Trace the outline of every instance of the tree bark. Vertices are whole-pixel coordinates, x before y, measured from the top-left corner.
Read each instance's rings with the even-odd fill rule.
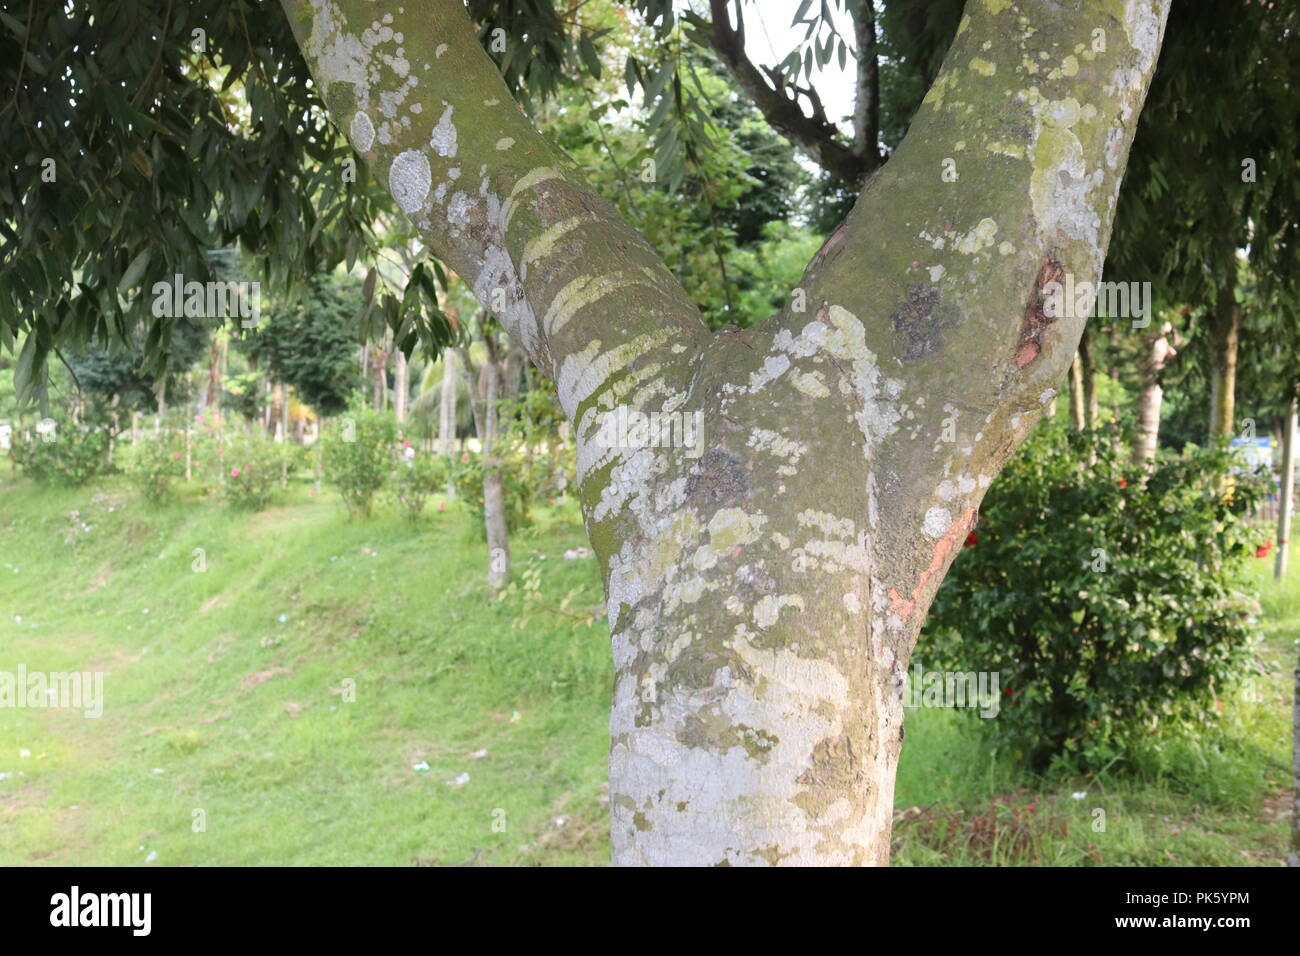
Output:
[[[373,377],[370,364],[370,353],[371,349],[369,341],[361,344],[359,356],[360,376],[360,398],[363,409],[366,405],[367,392],[373,390]]]
[[[220,333],[215,333],[210,341],[209,358],[209,373],[205,399],[206,412],[208,423],[214,428],[219,426],[221,410],[222,376],[223,355],[225,344]]]
[[[1161,375],[1168,361],[1176,352],[1169,340],[1173,325],[1166,323],[1156,332],[1147,338],[1147,348],[1141,368],[1141,390],[1138,401],[1137,416],[1137,433],[1133,449],[1133,462],[1139,465],[1150,465],[1157,455],[1163,392],[1161,384]]]
[[[1237,261],[1235,251],[1230,260],[1229,273],[1220,287],[1213,310],[1209,314],[1208,330],[1210,334],[1210,379],[1211,389],[1209,427],[1209,438],[1231,438],[1235,431],[1235,385],[1238,343],[1242,309],[1235,298]]]
[[[512,349],[508,358],[503,359],[500,348],[493,333],[485,331],[484,338],[489,358],[475,377],[467,348],[461,351],[462,359],[473,377],[478,381],[478,400],[471,403],[477,433],[480,441],[483,466],[484,519],[489,557],[488,585],[491,592],[497,592],[509,582],[511,564],[509,534],[505,501],[504,478],[497,456],[497,442],[499,426],[499,400],[516,398],[519,366],[517,349]]]
[[[1100,415],[1097,385],[1097,368],[1094,344],[1089,331],[1086,327],[1080,341],[1078,355],[1081,369],[1083,400],[1086,416],[1086,428],[1092,431],[1098,427]]]
[[[1085,392],[1082,359],[1077,351],[1070,365],[1068,382],[1070,405],[1071,424],[1075,431],[1083,431],[1086,426],[1085,404]]]
[[[1293,718],[1293,788],[1291,850],[1288,857],[1288,867],[1300,867],[1300,662],[1298,662],[1294,675]]]
[[[372,355],[373,362],[372,373],[372,405],[375,410],[381,411],[386,408],[387,392],[387,364],[389,355],[387,343],[375,343]]]
[[[458,379],[458,369],[456,353],[450,349],[442,354],[443,366],[439,412],[439,432],[438,441],[439,453],[445,456],[452,454],[456,435],[456,414]]]
[[[399,424],[405,422],[407,393],[409,389],[408,374],[408,364],[405,354],[400,348],[396,348],[395,363],[395,376],[393,405],[395,418]]]
[[[1295,436],[1297,427],[1297,398],[1293,393],[1284,422],[1282,469],[1279,486],[1279,505],[1277,535],[1277,554],[1275,560],[1275,579],[1281,580],[1285,578],[1288,561],[1289,534],[1292,520],[1292,501],[1294,494],[1294,480],[1296,461]]]
[[[743,331],[711,332],[660,256],[584,183],[576,164],[530,126],[480,45],[461,1],[284,0],[297,36],[330,112],[433,249],[485,303],[504,301],[500,320],[518,346],[556,385],[578,446],[578,494],[604,579],[616,674],[611,722],[610,802],[616,864],[887,864],[905,669],[934,593],[972,526],[984,491],[1060,386],[1083,329],[1083,317],[1055,316],[1043,287],[1066,276],[1097,283],[1129,146],[1160,44],[1169,0],[971,3],[938,77],[904,139],[809,265],[789,306]],[[630,411],[685,416],[701,424],[694,440],[610,438],[609,422]],[[945,159],[957,156],[960,176],[941,179]]]
[[[862,0],[854,13],[855,52],[857,57],[854,112],[854,154],[869,160],[867,169],[873,169],[880,163],[879,130],[880,100],[875,0]]]

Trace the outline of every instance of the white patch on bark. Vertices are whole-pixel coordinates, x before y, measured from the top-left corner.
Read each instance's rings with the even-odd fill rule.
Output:
[[[395,158],[389,170],[389,188],[400,208],[409,215],[416,213],[422,206],[429,192],[431,184],[431,169],[428,159],[421,152],[414,150],[406,150]]]
[[[455,157],[457,152],[457,131],[452,121],[453,106],[447,105],[431,135],[430,145],[439,156],[451,158]]]
[[[780,611],[783,607],[793,607],[799,610],[804,609],[804,601],[801,595],[794,594],[788,595],[767,595],[761,598],[756,604],[753,613],[755,622],[761,629],[768,629],[777,623]]]
[[[953,519],[948,509],[938,507],[928,509],[924,517],[923,526],[924,533],[934,539],[939,539],[950,529]]]
[[[364,153],[368,151],[373,143],[375,135],[375,129],[368,115],[363,111],[359,111],[354,114],[350,126],[350,135],[354,145],[358,151]]]

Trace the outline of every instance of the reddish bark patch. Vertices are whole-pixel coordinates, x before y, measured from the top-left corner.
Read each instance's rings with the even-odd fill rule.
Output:
[[[923,571],[910,599],[904,597],[894,588],[888,592],[891,611],[898,614],[902,620],[907,621],[915,609],[923,591],[932,578],[939,573],[951,554],[958,550],[959,544],[974,527],[977,520],[977,512],[975,508],[968,508],[962,515],[936,543],[930,566]]]
[[[1041,341],[1043,332],[1056,318],[1046,314],[1044,288],[1052,282],[1059,283],[1064,276],[1063,266],[1053,259],[1049,258],[1044,261],[1037,275],[1024,315],[1015,354],[1015,362],[1018,369],[1022,369],[1038,357],[1042,349]]]
[[[818,251],[817,256],[823,258],[842,242],[846,230],[847,222],[842,222],[830,235]]]

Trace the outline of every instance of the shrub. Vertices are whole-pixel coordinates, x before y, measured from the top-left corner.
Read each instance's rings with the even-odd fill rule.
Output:
[[[388,483],[389,490],[397,507],[412,521],[418,519],[429,496],[445,487],[447,479],[446,469],[442,459],[435,459],[425,454],[417,454],[410,462],[399,461],[393,471]]]
[[[107,470],[108,432],[102,428],[90,429],[75,426],[67,421],[60,420],[55,425],[49,440],[33,428],[30,439],[25,440],[15,433],[12,451],[16,462],[30,478],[42,484],[53,483],[72,486],[83,485],[97,475]]]
[[[1244,664],[1251,632],[1250,601],[1233,586],[1235,566],[1261,543],[1242,519],[1259,493],[1256,482],[1239,479],[1230,494],[1222,490],[1229,459],[1225,451],[1190,449],[1178,457],[1163,459],[1149,477],[1120,459],[1107,438],[1040,430],[994,482],[983,504],[979,523],[938,593],[923,637],[940,666],[962,671],[997,671],[1005,696],[990,731],[1039,771],[1058,755],[1070,756],[1079,766],[1097,766],[1124,755],[1126,742],[1166,724],[1187,726],[1216,719],[1215,699]]]
[[[248,510],[261,510],[267,506],[286,466],[293,460],[286,446],[277,444],[261,434],[236,433],[224,437],[218,457],[222,471],[222,481],[225,499],[233,507]]]
[[[351,513],[368,516],[376,493],[380,490],[393,465],[393,446],[396,428],[395,419],[381,412],[351,410],[347,417],[334,420],[325,435],[323,450],[325,479],[339,489],[341,496]]]
[[[183,445],[183,440],[172,432],[166,431],[158,434],[147,433],[136,444],[126,446],[121,455],[125,472],[147,501],[158,503],[167,495],[172,481],[183,477],[185,467]]]

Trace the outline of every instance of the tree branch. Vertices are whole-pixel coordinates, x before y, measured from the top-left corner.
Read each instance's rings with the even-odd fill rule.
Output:
[[[796,89],[794,98],[785,95],[785,84],[779,75],[770,70],[771,85],[744,52],[743,20],[737,29],[732,27],[726,0],[710,0],[711,22],[710,45],[770,125],[807,153],[811,159],[828,172],[850,185],[856,185],[874,166],[852,147],[841,142],[838,129],[827,120],[815,91]],[[800,91],[807,95],[814,111],[813,117],[806,116],[798,104],[797,95]]]
[[[614,207],[585,186],[576,163],[541,135],[513,101],[494,63],[481,46],[461,0],[314,0],[311,4],[282,0],[311,72],[333,117],[377,177],[386,183],[424,242],[466,282],[539,368],[557,381],[561,402],[571,419],[620,379],[700,347],[708,332],[694,304],[650,245],[620,218]]]
[[[857,59],[857,72],[854,121],[854,153],[865,160],[873,171],[881,162],[879,147],[879,123],[880,101],[877,37],[874,0],[860,0],[860,6],[854,13],[854,24]]]
[[[965,532],[951,539],[972,516],[987,486],[1060,388],[1088,316],[1047,309],[1053,282],[1098,283],[1127,156],[1159,49],[1170,0],[1084,0],[1068,14],[1053,0],[1023,0],[1013,5],[970,3],[941,71],[899,148],[866,185],[854,208],[812,259],[788,308],[752,328],[754,342],[769,343],[793,365],[812,350],[835,349],[856,380],[853,396],[865,455],[877,463],[880,495],[890,508],[880,514],[880,540],[917,542],[899,578],[910,583],[889,599],[892,616],[905,624],[923,613]],[[921,525],[934,532],[917,539],[913,531]]]

